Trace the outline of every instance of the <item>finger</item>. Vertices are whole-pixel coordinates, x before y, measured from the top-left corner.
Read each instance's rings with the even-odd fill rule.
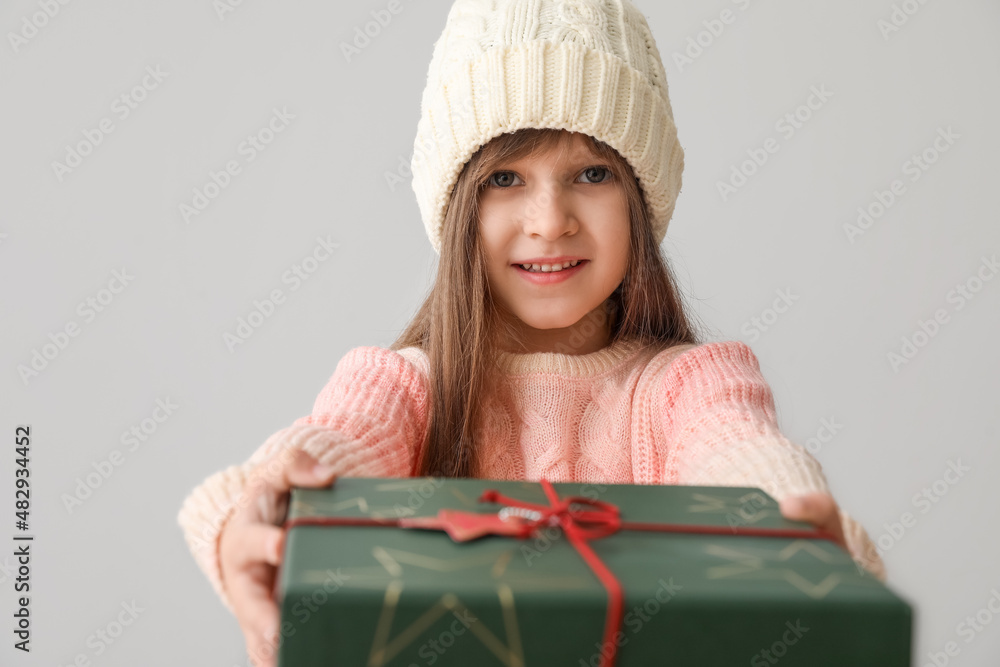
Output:
[[[781,513],[788,519],[804,521],[812,524],[820,530],[828,533],[835,538],[840,545],[847,546],[836,503],[830,494],[819,492],[787,497],[780,502]]]
[[[234,578],[231,595],[235,608],[240,611],[239,622],[246,638],[251,658],[268,660],[274,657],[279,625],[279,612],[271,593],[273,573],[265,573],[266,565],[260,568],[242,571]]]
[[[247,654],[250,659],[249,663],[255,667],[276,667],[277,659],[277,653],[266,639],[251,634],[247,634],[246,645]]]
[[[831,495],[823,493],[809,493],[785,498],[779,503],[783,515],[790,519],[797,520],[803,520],[811,522],[818,521],[826,522],[831,514],[836,514],[836,507]]]
[[[278,640],[272,635],[253,640],[247,643],[247,648],[248,654],[251,658],[255,667],[276,667],[279,644]]]
[[[244,488],[237,502],[238,507],[231,519],[234,523],[263,522],[278,525],[283,523],[287,508],[290,486],[327,486],[333,481],[334,471],[326,466],[318,466],[318,461],[310,454],[300,449],[292,448],[281,450],[259,464],[251,471]]]
[[[284,536],[285,532],[281,527],[264,523],[249,522],[240,526],[238,532],[232,536],[232,544],[227,545],[227,551],[232,551],[235,563],[239,567],[244,568],[250,564],[263,562],[275,566],[280,563],[284,545]]]
[[[287,491],[293,486],[320,486],[327,485],[332,482],[334,475],[334,470],[327,466],[322,466],[316,458],[303,450],[296,448],[288,448],[279,451],[273,456],[259,465],[255,470],[253,475],[254,479],[268,488],[275,491]]]
[[[255,643],[248,641],[246,647],[247,654],[250,659],[250,664],[254,667],[276,667],[277,656],[269,658],[265,657],[265,653],[260,646]]]
[[[276,625],[255,635],[248,643],[248,651],[251,658],[261,667],[275,667],[280,646],[280,639],[279,632]]]

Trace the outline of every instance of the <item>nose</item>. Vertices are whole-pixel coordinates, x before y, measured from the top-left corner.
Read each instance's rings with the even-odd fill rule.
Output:
[[[574,213],[571,195],[558,183],[549,182],[537,186],[534,190],[527,193],[522,215],[524,233],[530,236],[537,235],[550,240],[554,240],[567,233],[574,234],[578,228],[578,221]]]

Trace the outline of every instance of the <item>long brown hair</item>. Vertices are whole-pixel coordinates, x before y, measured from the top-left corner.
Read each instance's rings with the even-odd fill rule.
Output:
[[[474,438],[487,390],[504,386],[495,358],[502,338],[517,339],[516,332],[507,325],[489,290],[486,256],[479,232],[479,197],[481,189],[501,163],[516,160],[569,138],[566,130],[529,128],[495,137],[468,160],[454,187],[444,219],[439,266],[434,285],[415,316],[390,349],[397,350],[415,345],[425,352],[429,360],[431,405],[428,428],[414,468],[416,476],[471,477],[476,469]],[[605,143],[584,135],[623,187],[630,218],[630,255],[623,281],[605,303],[612,343],[622,339],[636,339],[659,350],[678,344],[700,342],[679,295],[670,268],[651,232],[649,211],[633,169],[618,152]]]

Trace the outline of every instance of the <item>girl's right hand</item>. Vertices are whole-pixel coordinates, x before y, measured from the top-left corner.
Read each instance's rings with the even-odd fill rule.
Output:
[[[333,469],[317,470],[317,460],[301,449],[280,450],[254,468],[237,508],[224,527],[220,536],[220,564],[223,582],[246,640],[248,654],[256,667],[276,667],[280,616],[273,594],[275,575],[284,550],[284,532],[281,526],[285,518],[291,486],[318,487],[329,485],[333,478]]]

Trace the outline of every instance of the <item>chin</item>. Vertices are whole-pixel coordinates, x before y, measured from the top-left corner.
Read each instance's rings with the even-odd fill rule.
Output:
[[[541,330],[560,329],[566,329],[574,325],[581,319],[582,315],[577,316],[571,315],[561,317],[553,316],[550,312],[533,317],[529,316],[520,318],[525,325],[532,328]]]

